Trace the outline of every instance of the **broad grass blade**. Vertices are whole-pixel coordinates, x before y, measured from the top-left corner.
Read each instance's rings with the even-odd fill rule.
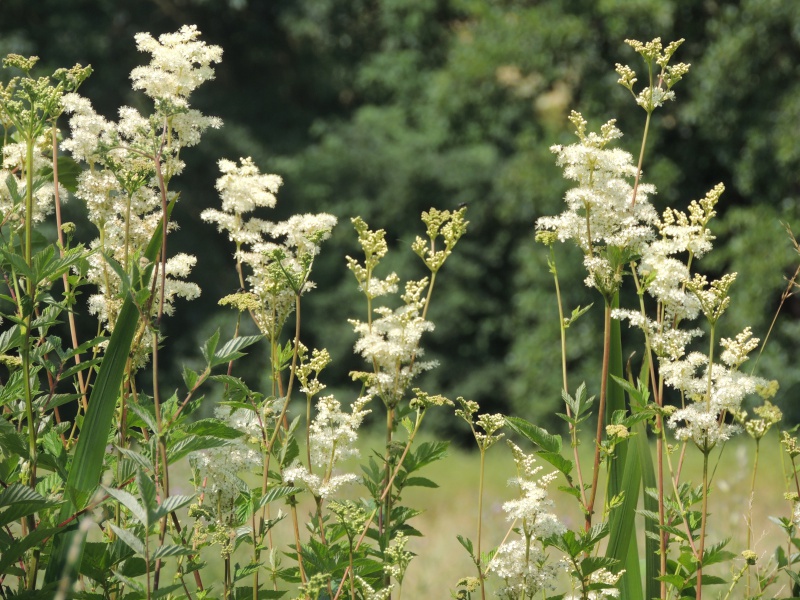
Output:
[[[75,453],[66,484],[66,498],[59,515],[59,522],[63,522],[85,507],[99,485],[116,403],[119,396],[126,364],[135,332],[139,322],[139,311],[129,294],[124,302],[100,367],[95,384],[91,391],[88,408],[76,447]],[[79,564],[84,541],[83,536],[77,529],[75,525],[54,538],[52,555],[45,575],[45,582],[55,581],[63,576],[74,576],[75,570],[73,566]],[[162,227],[161,222],[156,229],[145,251],[145,257],[152,263],[157,259],[162,239]],[[174,199],[168,208],[168,216],[174,205]],[[145,285],[150,276],[145,276]]]
[[[636,509],[640,491],[641,475],[640,460],[637,452],[628,452],[629,444],[623,443],[616,446],[614,456],[610,459],[606,499],[610,499],[620,494],[624,495],[622,504],[612,512],[609,541],[606,556],[617,559],[619,567],[626,569],[620,581],[621,596],[627,600],[643,600],[641,577],[636,536]],[[608,425],[615,411],[627,409],[624,391],[613,378],[624,378],[620,322],[612,318],[610,332],[610,347],[605,418]],[[612,302],[612,308],[618,308],[619,304],[618,292]]]

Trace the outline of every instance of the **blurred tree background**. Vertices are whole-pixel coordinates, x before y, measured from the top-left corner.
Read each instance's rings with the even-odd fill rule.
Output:
[[[485,411],[509,411],[544,423],[561,403],[557,312],[546,250],[532,241],[537,217],[560,212],[566,186],[548,148],[575,139],[566,118],[572,108],[582,111],[593,127],[617,117],[626,150],[637,154],[645,116],[615,79],[614,63],[644,68],[623,39],[686,39],[675,60],[693,64],[689,74],[676,88],[677,100],[656,113],[645,160],[645,179],[659,187],[655,205],[683,208],[720,181],[727,186],[715,224],[716,248],[698,267],[712,275],[724,269],[740,273],[722,335],[732,336],[748,324],[763,339],[797,260],[781,222],[800,232],[800,2],[793,0],[68,0],[3,0],[0,24],[0,51],[41,56],[42,69],[90,63],[96,71],[81,90],[110,119],[120,105],[143,102],[130,88],[128,72],[142,61],[132,39],[136,32],[162,33],[197,23],[205,41],[225,48],[216,79],[202,88],[192,103],[206,114],[221,116],[226,125],[186,152],[187,169],[178,182],[183,197],[174,214],[182,229],[171,236],[171,249],[192,252],[199,257],[193,279],[204,289],[201,299],[181,306],[167,325],[169,356],[175,366],[196,356],[200,341],[219,325],[232,331],[233,316],[216,307],[218,298],[237,289],[231,258],[232,246],[198,217],[204,208],[216,205],[216,160],[251,155],[263,172],[276,172],[286,179],[273,220],[298,212],[331,212],[341,221],[314,268],[319,290],[307,296],[303,333],[306,343],[329,348],[342,373],[362,366],[351,353],[354,336],[345,319],[365,316],[343,256],[358,252],[349,218],[359,214],[374,228],[385,228],[395,255],[389,266],[408,276],[423,272],[408,246],[421,229],[418,213],[432,206],[448,210],[467,202],[470,230],[438,279],[430,315],[438,328],[427,337],[428,356],[441,361],[422,386],[433,392],[476,399]],[[799,303],[790,298],[757,368],[761,375],[780,380],[779,403],[794,421],[800,420]],[[568,332],[573,387],[585,379],[594,394],[599,387],[596,343],[601,311],[600,302]],[[556,248],[567,310],[596,301],[585,287],[579,257],[566,248]],[[81,208],[73,205],[68,218],[80,220]],[[352,387],[344,377],[329,387]]]

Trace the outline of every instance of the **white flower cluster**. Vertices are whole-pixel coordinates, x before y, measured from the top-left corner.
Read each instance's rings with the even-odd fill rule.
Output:
[[[640,255],[654,236],[653,228],[659,217],[647,198],[656,192],[653,185],[639,183],[635,195],[632,183],[638,171],[630,154],[620,149],[607,147],[612,141],[622,136],[613,119],[601,127],[600,133],[586,133],[587,123],[581,114],[573,111],[570,118],[576,129],[580,142],[567,146],[554,146],[550,149],[557,155],[557,164],[564,168],[564,178],[577,182],[577,186],[567,191],[565,198],[567,209],[556,217],[542,217],[537,222],[537,229],[554,232],[562,243],[572,239],[584,253],[584,264],[587,270],[586,286],[598,288],[605,296],[617,289],[621,282],[621,269],[608,250],[612,248],[629,255]]]
[[[235,256],[238,263],[247,265],[251,271],[247,278],[251,291],[261,300],[263,308],[254,312],[254,317],[262,333],[275,336],[294,307],[296,296],[314,287],[309,277],[314,258],[319,252],[321,243],[329,237],[338,219],[327,213],[296,215],[283,222],[275,223],[248,215],[259,207],[273,208],[276,202],[275,195],[283,180],[277,175],[261,174],[251,158],[242,158],[239,165],[223,158],[218,164],[223,174],[217,181],[216,186],[222,200],[222,210],[206,209],[200,215],[205,222],[216,223],[219,231],[227,231],[230,240],[236,244]],[[283,243],[277,243],[283,237]]]
[[[160,101],[169,101],[175,108],[184,108],[188,105],[186,100],[190,93],[204,82],[214,78],[214,71],[210,64],[221,62],[222,50],[219,46],[209,46],[199,40],[200,33],[195,25],[184,25],[178,32],[161,35],[156,41],[149,33],[138,33],[135,37],[138,51],[150,53],[152,58],[149,65],[135,68],[131,73],[134,89],[142,89],[147,96]]]
[[[669,417],[669,425],[675,428],[677,439],[693,441],[700,449],[709,449],[719,442],[725,441],[742,428],[738,425],[725,422],[724,415],[737,415],[745,397],[768,387],[769,383],[764,379],[743,373],[737,369],[747,358],[747,354],[757,347],[759,340],[752,337],[748,327],[734,339],[723,338],[720,343],[726,349],[721,356],[722,364],[712,364],[710,377],[708,371],[708,356],[693,351],[682,360],[662,361],[661,370],[666,384],[681,391],[692,401]]]
[[[565,596],[563,600],[603,600],[607,598],[617,598],[621,595],[619,589],[615,587],[625,571],[622,570],[617,573],[612,573],[606,569],[602,568],[592,573],[589,577],[589,584],[602,584],[609,587],[591,590],[585,596],[580,593],[573,593]]]
[[[241,491],[249,489],[239,474],[256,472],[262,465],[262,455],[249,444],[261,436],[261,427],[255,412],[243,409],[232,410],[224,405],[215,410],[215,416],[231,427],[242,432],[245,436],[232,440],[224,446],[194,452],[189,455],[190,464],[195,471],[195,484],[199,491],[203,491],[208,499],[207,504],[213,511],[222,511],[216,515],[218,519],[226,520],[234,508],[235,502]]]
[[[653,186],[639,183],[635,199],[629,181],[638,172],[629,154],[606,146],[622,135],[611,120],[598,133],[586,133],[586,122],[580,114],[574,112],[570,118],[576,128],[580,143],[552,148],[566,178],[579,183],[566,194],[567,210],[559,216],[539,218],[537,228],[553,232],[561,241],[572,240],[583,250],[588,276],[585,282],[604,293],[618,289],[624,268],[629,260],[639,256],[638,273],[642,288],[656,300],[658,319],[651,319],[638,311],[614,309],[613,318],[625,319],[645,332],[650,347],[658,358],[660,373],[667,385],[681,392],[688,403],[670,416],[669,422],[680,440],[690,439],[704,449],[730,437],[740,427],[725,422],[725,414],[737,414],[744,396],[754,393],[767,382],[738,372],[738,368],[758,343],[747,329],[734,340],[723,340],[722,364],[710,365],[707,355],[694,352],[686,355],[688,343],[703,333],[698,328],[680,329],[681,322],[696,319],[701,313],[713,326],[731,302],[728,293],[736,274],[728,274],[710,284],[704,276],[690,273],[690,264],[712,249],[713,236],[707,228],[725,186],[717,185],[700,200],[691,202],[687,213],[668,208],[659,219],[647,198],[656,192]],[[655,43],[647,52],[661,52],[661,46]]]
[[[328,498],[333,496],[341,486],[359,481],[358,476],[352,473],[334,474],[334,470],[337,464],[351,456],[358,456],[359,452],[355,444],[358,436],[358,430],[365,416],[372,411],[365,408],[372,396],[361,397],[353,403],[350,414],[342,411],[340,403],[332,396],[320,397],[316,406],[317,412],[310,426],[310,453],[312,466],[322,470],[322,475],[318,475],[298,462],[283,472],[283,480],[291,484],[304,483],[314,496],[321,498]]]
[[[221,126],[221,119],[204,115],[188,106],[188,95],[203,82],[214,77],[211,65],[220,61],[222,51],[219,47],[207,45],[198,39],[200,34],[195,26],[184,26],[176,33],[162,35],[157,41],[144,32],[136,35],[138,49],[151,54],[150,65],[135,68],[131,74],[134,89],[141,89],[156,102],[152,116],[144,116],[132,107],[121,107],[118,122],[111,122],[96,113],[88,100],[74,93],[65,94],[61,101],[64,111],[70,115],[71,136],[61,144],[76,160],[88,163],[91,167],[79,176],[76,195],[87,203],[89,218],[98,228],[99,236],[91,245],[95,252],[90,255],[88,279],[99,288],[89,301],[91,313],[97,314],[108,330],[112,330],[121,304],[120,295],[122,284],[117,274],[106,262],[106,256],[114,258],[128,274],[162,220],[162,202],[172,200],[174,196],[166,190],[167,182],[183,170],[184,164],[179,157],[180,148],[197,144],[203,131]],[[164,291],[164,312],[172,313],[175,298],[195,299],[201,293],[198,285],[184,281],[197,261],[188,255],[178,255],[165,262],[167,278]]]
[[[542,595],[542,591],[555,590],[558,575],[565,566],[561,563],[549,563],[542,541],[550,536],[563,533],[566,529],[553,512],[554,504],[547,494],[547,487],[555,478],[557,474],[539,476],[542,467],[536,465],[533,455],[527,455],[517,446],[509,441],[519,476],[511,482],[520,487],[521,494],[518,499],[506,502],[503,507],[508,519],[521,524],[520,531],[523,537],[502,544],[488,565],[488,570],[502,579],[506,585],[497,593],[502,597],[514,600],[532,598]]]
[[[573,112],[571,118],[578,131],[579,143],[551,148],[557,157],[557,164],[563,168],[565,179],[576,181],[578,185],[567,192],[565,198],[567,210],[557,217],[542,217],[537,222],[537,228],[556,232],[560,241],[574,240],[586,255],[591,255],[593,246],[598,245],[629,249],[638,253],[653,236],[652,226],[657,222],[657,214],[646,198],[656,192],[654,186],[640,183],[634,203],[632,181],[637,172],[631,154],[617,148],[607,148],[608,144],[623,135],[612,120],[603,126],[600,133],[585,133],[586,122],[579,113]]]
[[[24,202],[19,202],[19,198],[24,198],[26,194],[26,180],[24,176],[27,150],[25,142],[13,143],[9,142],[2,147],[2,166],[0,170],[0,213],[7,219],[21,220],[23,215],[20,211],[24,211]],[[43,221],[45,217],[53,211],[55,187],[52,181],[36,183],[33,187],[33,222],[37,223]],[[33,146],[33,158],[32,171],[36,173],[52,164],[50,159],[44,156],[42,151],[50,141],[41,135]],[[63,203],[69,196],[63,186],[59,186],[59,196]],[[16,200],[9,188],[9,183],[16,192]]]
[[[421,317],[425,301],[422,297],[429,281],[425,279],[418,281],[409,281],[406,285],[406,293],[402,296],[405,304],[394,310],[387,307],[378,307],[373,310],[379,317],[365,323],[355,320],[349,320],[359,337],[353,349],[375,368],[372,373],[353,373],[354,377],[361,377],[367,382],[369,393],[376,395],[392,406],[399,402],[415,377],[420,373],[433,368],[438,364],[434,361],[423,361],[417,360],[424,352],[420,345],[420,339],[424,332],[433,330],[435,325]]]

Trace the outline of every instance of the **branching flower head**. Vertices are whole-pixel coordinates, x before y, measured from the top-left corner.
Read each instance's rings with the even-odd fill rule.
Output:
[[[195,25],[184,25],[178,32],[160,35],[157,40],[148,33],[138,33],[135,37],[138,50],[152,54],[150,65],[135,68],[131,73],[134,89],[141,89],[148,96],[158,101],[166,101],[176,107],[185,107],[187,98],[201,83],[214,78],[214,71],[210,64],[221,62],[222,50],[219,46],[210,46],[199,40],[200,33]]]
[[[721,441],[725,441],[740,430],[740,425],[726,422],[725,415],[737,416],[740,412],[743,399],[749,395],[758,394],[770,385],[766,380],[739,371],[738,366],[747,359],[747,354],[758,346],[758,340],[750,338],[751,332],[747,329],[734,340],[725,339],[720,342],[727,349],[723,353],[725,364],[714,364],[708,374],[708,357],[698,352],[690,353],[685,359],[661,362],[661,372],[667,385],[679,390],[691,401],[683,408],[676,410],[669,418],[669,425],[676,430],[675,434],[678,439],[691,440],[701,449],[708,450]]]
[[[539,597],[544,592],[555,589],[558,576],[565,566],[560,562],[551,562],[544,550],[543,540],[566,530],[552,511],[554,504],[548,497],[546,489],[556,475],[538,476],[542,467],[536,466],[534,456],[527,455],[515,444],[508,442],[513,454],[519,477],[511,481],[520,487],[520,498],[504,503],[503,508],[509,520],[523,524],[519,530],[523,537],[502,543],[488,565],[488,571],[500,577],[505,583],[498,593],[500,597],[513,600]]]
[[[333,473],[337,464],[349,457],[360,455],[356,444],[359,428],[365,416],[371,412],[365,407],[372,398],[366,395],[353,403],[350,414],[342,411],[340,403],[332,396],[323,396],[317,402],[317,413],[309,428],[310,436],[309,441],[312,466],[322,469],[322,475],[315,474],[307,467],[297,463],[283,472],[284,480],[294,485],[302,482],[317,498],[329,498],[335,495],[341,486],[359,481],[358,476],[352,473],[338,474]]]
[[[632,256],[640,254],[654,236],[653,226],[657,221],[657,214],[646,198],[655,193],[655,188],[648,184],[638,184],[635,203],[632,183],[637,171],[630,154],[620,149],[607,147],[622,135],[612,120],[602,126],[599,133],[585,131],[587,124],[580,113],[572,112],[571,119],[579,139],[578,143],[567,146],[554,146],[551,150],[557,155],[557,164],[564,168],[564,178],[577,182],[577,186],[569,190],[565,197],[567,209],[557,217],[542,217],[537,222],[537,229],[554,232],[562,242],[572,239],[584,253],[588,272],[587,285],[596,287],[604,294],[612,293],[620,284],[622,267]]]
[[[453,248],[466,231],[468,223],[464,218],[467,207],[463,207],[453,212],[434,209],[422,212],[422,219],[427,228],[428,242],[418,236],[412,246],[412,250],[421,257],[431,272],[435,273],[441,268],[445,261],[451,254]],[[436,241],[439,236],[443,237],[445,246],[444,250],[436,250]]]
[[[635,71],[626,65],[616,64],[616,70],[620,76],[618,83],[629,90],[636,100],[637,104],[650,113],[666,101],[674,99],[675,95],[671,88],[688,72],[690,65],[682,63],[670,65],[671,58],[684,40],[673,41],[664,48],[659,37],[645,43],[635,40],[625,40],[645,61],[648,71],[648,77],[649,85],[643,89],[637,94],[633,85],[638,81]]]
[[[425,362],[417,359],[424,354],[419,340],[424,332],[433,330],[433,324],[421,317],[424,301],[421,296],[428,283],[426,278],[420,281],[409,281],[406,286],[406,292],[403,296],[404,305],[394,310],[387,307],[378,307],[373,310],[379,316],[370,322],[365,323],[355,320],[349,320],[359,337],[355,345],[355,352],[363,356],[365,360],[373,365],[375,369],[372,373],[357,372],[352,375],[367,382],[370,392],[379,396],[389,405],[396,405],[417,375],[436,366],[434,361]]]
[[[247,278],[250,290],[262,303],[262,307],[252,313],[262,333],[275,337],[294,308],[297,296],[313,288],[313,283],[309,279],[313,263],[323,241],[329,238],[336,221],[335,217],[326,213],[298,215],[277,224],[248,214],[258,208],[273,208],[276,203],[276,194],[283,181],[278,175],[261,174],[251,158],[242,158],[239,165],[223,158],[219,163],[222,174],[215,184],[222,201],[222,209],[205,209],[200,216],[206,222],[216,223],[219,231],[227,231],[229,239],[236,244],[235,256],[238,262],[248,267],[251,271]]]

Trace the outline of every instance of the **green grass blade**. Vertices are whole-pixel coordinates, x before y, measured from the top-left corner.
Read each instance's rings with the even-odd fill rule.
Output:
[[[653,536],[659,536],[658,522],[646,519],[644,523],[645,537],[645,577],[644,582],[645,598],[649,600],[660,597],[660,581],[656,579],[660,574],[660,558],[658,554],[660,546],[657,540]],[[635,449],[640,458],[643,490],[656,489],[658,485],[653,457],[650,451],[650,446],[647,433],[646,423],[640,422],[633,426]],[[658,500],[645,493],[643,497],[644,510],[658,514]],[[649,359],[646,352],[639,375],[640,382],[648,382],[649,368]]]
[[[638,447],[634,447],[627,456],[621,481],[621,490],[624,494],[621,505],[614,509],[610,518],[610,527],[609,544],[606,551],[606,556],[620,560],[619,567],[626,570],[621,580],[621,597],[627,600],[643,600],[640,568],[636,532],[636,510],[639,498],[641,481],[641,459]]]
[[[645,599],[659,598],[660,592],[660,583],[657,579],[660,574],[659,544],[657,540],[650,537],[648,533],[659,535],[658,522],[645,519],[645,589]],[[640,458],[643,489],[656,488],[657,482],[653,458],[650,451],[650,447],[647,438],[647,429],[644,423],[640,422],[635,425],[633,429],[635,434],[635,452]],[[644,509],[657,514],[659,509],[657,500],[644,493]]]
[[[119,396],[127,360],[139,320],[139,311],[129,294],[124,302],[102,361],[95,384],[90,394],[88,410],[85,416],[66,484],[66,500],[59,514],[59,522],[63,522],[85,507],[99,485],[106,452],[106,448],[117,400]],[[73,528],[55,537],[53,551],[44,580],[50,582],[60,578],[68,571],[72,571],[68,562],[77,564],[81,555],[84,541],[82,533]],[[162,238],[160,223],[146,248],[145,257],[153,263],[158,255]],[[167,208],[170,213],[175,201]]]
[[[620,580],[621,596],[627,600],[643,600],[640,568],[636,535],[636,510],[640,491],[641,475],[640,459],[637,452],[628,452],[629,443],[623,443],[616,446],[614,456],[610,459],[606,496],[608,500],[623,493],[622,504],[613,511],[610,520],[609,544],[605,556],[617,559],[620,568],[624,568],[625,572]],[[623,367],[620,321],[611,319],[611,336],[605,417],[608,425],[615,411],[626,410],[625,394],[623,389],[614,381],[613,377],[624,378]],[[619,295],[616,294],[612,303],[613,308],[619,307]]]

